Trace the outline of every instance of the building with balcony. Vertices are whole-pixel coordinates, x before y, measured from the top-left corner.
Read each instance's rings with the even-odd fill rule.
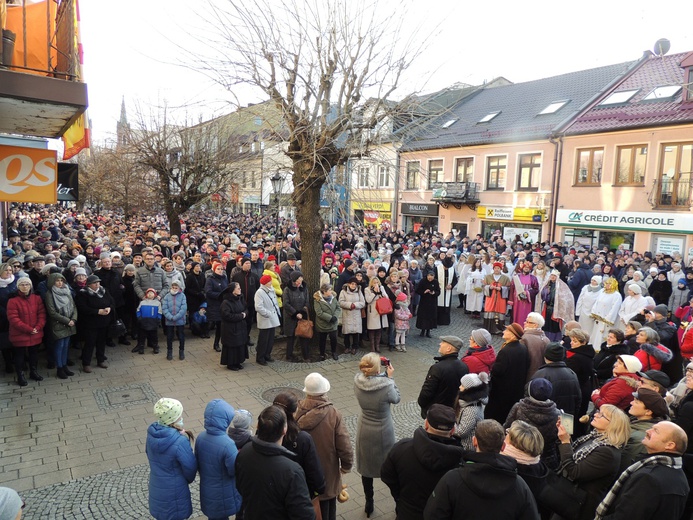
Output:
[[[693,52],[660,56],[649,54],[627,75],[600,96],[567,127],[560,141],[560,175],[558,187],[554,236],[558,240],[614,249],[619,246],[640,251],[680,252],[686,257],[693,246],[692,182],[693,162]]]

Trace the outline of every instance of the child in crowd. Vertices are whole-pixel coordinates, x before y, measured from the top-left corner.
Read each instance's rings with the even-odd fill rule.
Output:
[[[190,325],[193,335],[198,336],[202,338],[209,338],[209,325],[207,319],[206,313],[207,309],[207,303],[203,302],[200,306],[198,310],[193,314],[192,321]]]
[[[158,327],[161,321],[162,311],[161,303],[157,298],[157,291],[150,287],[145,293],[145,299],[141,301],[137,309],[137,317],[139,322],[138,347],[139,354],[144,354],[144,345],[146,340],[148,346],[152,348],[155,355],[159,353],[158,338]]]
[[[395,349],[399,352],[406,352],[405,342],[406,334],[410,327],[409,324],[409,320],[412,316],[412,315],[408,307],[409,305],[407,296],[404,292],[400,292],[396,297],[395,320],[395,328],[396,332],[395,343]]]
[[[185,343],[184,327],[186,319],[187,309],[187,302],[185,294],[181,291],[181,285],[179,281],[174,279],[171,283],[170,291],[165,296],[162,303],[163,314],[165,319],[167,342],[167,360],[173,360],[172,351],[174,334],[178,337],[179,343],[179,359],[184,361],[185,357],[184,351]]]

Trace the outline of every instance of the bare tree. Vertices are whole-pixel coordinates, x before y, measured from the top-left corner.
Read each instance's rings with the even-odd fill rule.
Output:
[[[400,32],[403,10],[394,16],[391,7],[375,2],[340,0],[325,2],[318,0],[291,0],[281,3],[268,0],[215,2],[211,11],[208,47],[217,50],[219,54],[199,60],[204,71],[232,91],[242,84],[254,87],[270,98],[281,112],[288,145],[287,153],[293,165],[293,201],[301,236],[304,277],[311,289],[317,289],[320,268],[321,236],[324,225],[320,213],[320,190],[332,170],[345,161],[349,154],[348,140],[358,124],[372,128],[385,113],[379,108],[397,88],[401,75],[418,53]],[[358,107],[368,97],[373,105],[366,120]]]

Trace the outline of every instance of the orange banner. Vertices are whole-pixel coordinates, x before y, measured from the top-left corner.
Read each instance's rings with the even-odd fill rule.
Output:
[[[57,203],[57,155],[55,150],[38,149],[0,145],[0,201],[52,204]]]

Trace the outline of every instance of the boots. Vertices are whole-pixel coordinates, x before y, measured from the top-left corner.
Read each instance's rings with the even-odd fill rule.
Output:
[[[367,518],[371,518],[370,517],[374,510],[374,498],[373,479],[368,477],[362,477],[362,483],[364,491],[365,501],[365,511]]]
[[[418,305],[412,305],[412,316],[415,317],[417,316]]]
[[[28,385],[28,383],[25,377],[25,375],[23,371],[17,371],[17,382],[20,387],[23,387]]]
[[[167,350],[167,355],[166,359],[168,360],[172,360],[173,359],[172,352],[172,347],[169,347]]]
[[[66,376],[70,377],[76,375],[66,366],[64,367],[63,368],[63,372]]]
[[[430,329],[426,329],[426,336],[427,338],[431,338],[432,337],[431,334]]]
[[[420,337],[424,337],[425,333],[425,329],[421,329],[420,336]]]
[[[185,355],[184,350],[185,349],[181,348],[179,350],[179,360],[185,360]]]
[[[65,372],[63,367],[58,367],[57,370],[57,377],[60,379],[67,379],[68,377],[66,373]]]
[[[39,375],[37,371],[37,367],[33,366],[31,367],[30,368],[30,378],[33,380],[38,382],[43,380],[43,377]]]

